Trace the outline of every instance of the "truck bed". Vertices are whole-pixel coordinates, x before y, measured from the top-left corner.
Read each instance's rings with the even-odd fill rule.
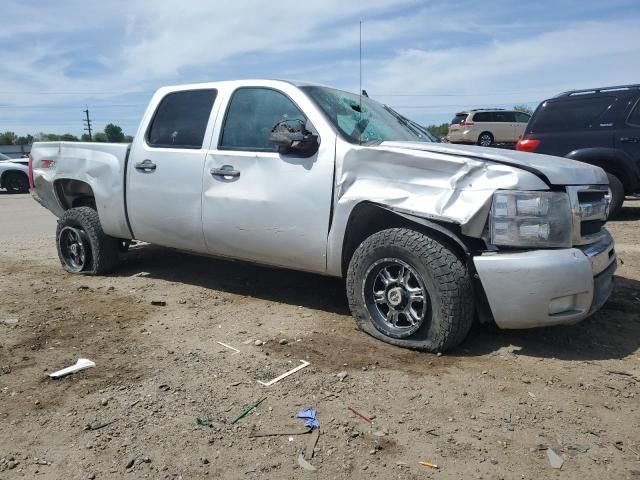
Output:
[[[124,190],[126,183],[126,162],[130,145],[118,143],[74,142],[35,142],[32,148],[33,182],[32,194],[44,207],[50,210],[57,216],[61,216],[65,209],[65,203],[79,202],[86,188],[90,188],[93,193],[104,231],[113,236],[120,238],[130,238],[131,236],[126,220]]]

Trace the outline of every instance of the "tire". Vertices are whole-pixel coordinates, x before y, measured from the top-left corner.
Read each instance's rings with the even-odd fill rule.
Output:
[[[621,181],[614,175],[607,172],[607,176],[609,181],[609,194],[611,198],[610,201],[609,214],[608,219],[614,218],[620,213],[625,198],[625,194],[624,187]]]
[[[3,180],[3,187],[10,193],[29,193],[29,184],[28,177],[23,173],[14,171],[6,174]]]
[[[474,307],[471,280],[463,262],[448,248],[426,235],[410,229],[394,228],[376,233],[365,240],[356,250],[349,264],[346,282],[349,305],[357,325],[360,329],[376,338],[396,346],[434,352],[446,351],[462,342],[470,330],[474,316]],[[424,302],[407,300],[412,297],[420,298],[419,289],[423,292]],[[401,314],[389,314],[392,308],[397,311],[404,309]],[[407,304],[411,310],[407,314]],[[406,283],[400,280],[406,278]]]
[[[478,138],[477,145],[481,146],[488,147],[492,146],[494,143],[494,139],[493,135],[489,132],[482,132],[479,136]]]
[[[104,233],[101,226],[98,214],[94,209],[87,207],[80,207],[67,210],[58,221],[56,233],[56,243],[59,259],[64,269],[71,273],[79,273],[89,275],[101,275],[112,272],[119,263],[119,240]]]

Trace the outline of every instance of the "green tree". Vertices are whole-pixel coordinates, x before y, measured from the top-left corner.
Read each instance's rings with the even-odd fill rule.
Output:
[[[444,124],[436,125],[430,125],[426,127],[430,132],[439,138],[441,138],[447,135],[448,133],[448,128],[449,124],[447,123],[442,123]]]
[[[67,133],[64,134],[59,136],[59,140],[62,141],[72,141],[76,142],[80,140],[79,139],[77,136]]]
[[[81,141],[86,142],[88,142],[92,140],[87,133],[81,135]]]
[[[6,131],[4,132],[0,132],[0,145],[14,145],[16,140],[17,140],[17,136],[14,132],[10,131]]]
[[[108,139],[106,134],[102,132],[98,132],[93,135],[93,140],[96,142],[108,142]]]
[[[525,104],[518,104],[513,107],[514,110],[525,113],[529,115],[532,115],[533,113],[533,109],[527,105]]]
[[[104,128],[104,133],[106,136],[108,142],[119,143],[124,141],[124,134],[121,127],[111,123],[110,123]]]
[[[124,142],[128,143],[132,143],[133,141],[133,136],[129,135],[125,135],[124,138]]]
[[[29,140],[30,135],[26,136],[20,136],[15,140],[15,144],[23,146],[28,144],[31,143]]]

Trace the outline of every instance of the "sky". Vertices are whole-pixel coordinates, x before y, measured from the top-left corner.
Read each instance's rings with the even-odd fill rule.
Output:
[[[153,91],[164,85],[245,78],[273,78],[312,81],[355,92],[359,89],[359,21],[363,26],[362,59],[362,86],[372,97],[423,124],[437,124],[449,121],[458,110],[485,107],[509,108],[516,104],[538,105],[540,101],[570,89],[633,83],[640,83],[640,0],[570,1],[457,0],[453,1],[403,0],[301,0],[213,2],[209,0],[111,0],[107,2],[86,0],[1,0],[0,5],[0,131],[10,130],[22,135],[43,132],[83,134],[82,111],[88,107],[96,131],[112,121],[133,135]]]

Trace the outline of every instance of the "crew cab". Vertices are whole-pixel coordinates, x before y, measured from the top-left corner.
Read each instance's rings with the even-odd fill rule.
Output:
[[[122,249],[133,239],[187,251],[346,278],[348,303],[358,326],[372,336],[395,345],[437,352],[454,347],[465,338],[475,318],[506,328],[526,328],[579,322],[602,306],[611,292],[616,262],[613,239],[605,228],[607,177],[600,168],[561,158],[468,146],[432,143],[411,121],[369,98],[318,85],[274,80],[242,80],[164,87],[154,94],[132,144],[47,142],[33,144],[30,171],[33,197],[59,217],[55,240],[61,264],[68,272],[93,275],[108,273],[116,267]]]

